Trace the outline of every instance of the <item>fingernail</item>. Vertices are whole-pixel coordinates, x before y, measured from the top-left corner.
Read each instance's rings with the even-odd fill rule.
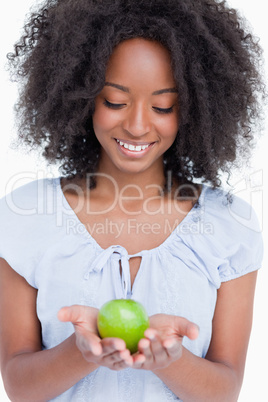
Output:
[[[99,347],[93,347],[92,350],[93,355],[97,356],[101,355],[102,351]]]
[[[134,362],[133,366],[135,367],[139,367],[144,363],[145,363],[146,358],[145,360],[145,358],[140,358],[138,361]]]
[[[172,343],[168,343],[166,346],[167,349],[170,349],[174,347],[176,343],[177,342],[170,342]]]
[[[149,340],[154,340],[155,338],[155,334],[149,333],[150,334],[146,334],[147,338],[151,339]]]

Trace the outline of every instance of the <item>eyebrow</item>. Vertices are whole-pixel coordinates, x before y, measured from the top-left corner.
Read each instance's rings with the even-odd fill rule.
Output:
[[[105,86],[110,86],[120,90],[127,93],[131,93],[130,92],[129,88],[126,87],[121,85],[109,82],[105,82]],[[152,95],[160,95],[166,93],[176,93],[178,92],[176,88],[163,88],[165,89],[158,90],[153,92]]]
[[[129,88],[126,87],[121,85],[109,82],[105,82],[105,86],[110,86],[120,90],[127,93],[131,93],[130,92]]]

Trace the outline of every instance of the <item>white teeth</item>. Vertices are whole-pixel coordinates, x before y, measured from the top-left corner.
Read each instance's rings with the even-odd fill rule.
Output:
[[[130,150],[133,151],[140,152],[138,151],[144,150],[149,147],[150,144],[146,145],[138,145],[136,146],[131,144],[125,143],[116,139],[116,140],[119,144],[125,148]]]

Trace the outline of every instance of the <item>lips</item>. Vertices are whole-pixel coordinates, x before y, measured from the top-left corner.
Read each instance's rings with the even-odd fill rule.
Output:
[[[120,150],[124,155],[134,157],[142,156],[147,153],[150,148],[156,143],[154,142],[135,142],[127,141],[115,138],[116,143],[117,143]]]
[[[150,146],[150,143],[142,145],[140,144],[136,145],[122,141],[116,139],[117,143],[119,143],[119,145],[124,147],[124,148],[129,150],[132,151],[139,152],[143,150],[144,150]]]

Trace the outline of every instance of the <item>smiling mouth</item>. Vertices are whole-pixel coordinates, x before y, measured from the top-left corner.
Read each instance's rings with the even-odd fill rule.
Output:
[[[128,150],[136,152],[140,152],[143,151],[149,147],[150,145],[154,144],[154,142],[150,143],[145,143],[136,145],[126,142],[123,141],[118,139],[115,139],[118,144]]]

